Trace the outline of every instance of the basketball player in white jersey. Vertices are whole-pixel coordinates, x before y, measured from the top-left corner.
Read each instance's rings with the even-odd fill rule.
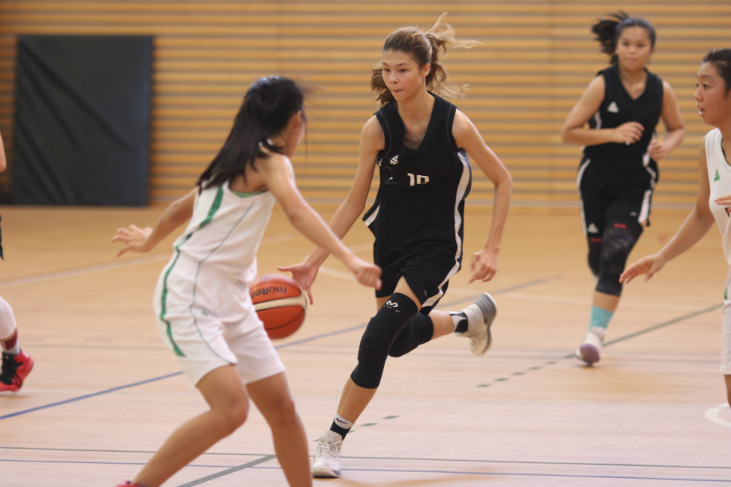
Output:
[[[715,221],[720,231],[723,250],[728,269],[728,276],[723,295],[722,341],[721,372],[724,376],[728,402],[731,406],[731,297],[729,293],[731,286],[731,48],[708,51],[697,74],[698,85],[694,95],[700,115],[704,122],[716,128],[707,133],[700,148],[699,161],[699,188],[696,206],[669,242],[656,254],[644,257],[629,267],[622,273],[620,280],[626,284],[638,275],[645,274],[646,281],[662,269],[666,263],[689,249],[705,235]]]
[[[33,360],[28,354],[21,350],[18,338],[18,333],[15,316],[11,306],[0,296],[0,344],[2,348],[2,370],[0,374],[0,391],[17,392],[23,385],[25,379],[32,369],[34,364]],[[6,169],[7,163],[1,134],[0,137],[0,173]],[[0,233],[0,259],[3,259],[2,241]]]
[[[327,249],[345,264],[362,285],[380,288],[380,268],[357,257],[348,250],[303,198],[296,186],[290,159],[305,133],[304,97],[301,89],[290,79],[275,76],[260,79],[248,90],[229,135],[219,153],[199,178],[196,188],[166,209],[153,228],[122,227],[112,239],[126,244],[117,255],[130,251],[146,252],[182,224],[188,222],[186,230],[175,242],[173,256],[159,277],[154,302],[158,326],[163,340],[175,354],[190,381],[202,394],[210,409],[177,428],[133,481],[122,485],[140,487],[157,487],[221,439],[235,431],[247,418],[250,398],[270,425],[278,460],[290,487],[310,487],[308,446],[306,436],[288,388],[282,364],[254,310],[249,293],[249,286],[256,276],[256,254],[275,201],[281,205],[291,224],[312,242]]]

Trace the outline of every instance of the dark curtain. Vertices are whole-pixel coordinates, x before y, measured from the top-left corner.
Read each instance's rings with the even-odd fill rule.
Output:
[[[153,42],[152,36],[77,36],[35,35],[18,37],[14,152],[11,203],[45,205],[146,205],[148,197],[148,174]]]

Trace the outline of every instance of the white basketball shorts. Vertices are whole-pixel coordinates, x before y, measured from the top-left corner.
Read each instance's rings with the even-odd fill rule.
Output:
[[[163,340],[176,355],[184,372],[194,387],[208,373],[217,368],[227,365],[235,365],[244,384],[256,381],[285,371],[285,369],[251,303],[248,286],[243,282],[224,273],[189,260],[182,256],[174,256],[160,275],[155,293],[154,304],[158,327]]]

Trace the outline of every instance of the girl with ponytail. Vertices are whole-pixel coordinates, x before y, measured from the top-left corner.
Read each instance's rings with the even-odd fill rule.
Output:
[[[142,229],[132,225],[118,230],[112,241],[125,244],[117,256],[129,251],[147,252],[182,224],[188,222],[185,232],[175,242],[173,256],[159,277],[154,300],[155,313],[161,337],[178,359],[191,384],[201,392],[209,407],[207,411],[183,424],[173,433],[132,482],[121,485],[140,487],[157,487],[217,442],[232,433],[246,421],[250,398],[266,419],[271,429],[278,460],[290,487],[311,487],[307,439],[289,391],[282,364],[254,310],[249,293],[249,286],[256,276],[256,254],[275,201],[280,204],[291,224],[312,242],[325,248],[343,262],[361,284],[380,288],[380,269],[360,259],[347,249],[323,221],[305,201],[295,185],[293,169],[290,160],[306,131],[302,90],[290,79],[273,76],[258,80],[247,92],[232,129],[220,151],[200,177],[196,187],[165,210],[153,228]]]
[[[574,355],[588,365],[598,362],[609,323],[618,305],[622,290],[619,280],[629,254],[649,221],[652,195],[659,176],[657,163],[682,141],[684,134],[683,121],[671,85],[647,70],[656,42],[655,28],[644,19],[631,17],[620,11],[596,22],[592,28],[602,52],[610,56],[610,66],[597,74],[567,117],[561,133],[564,142],[583,146],[583,155],[578,171],[578,182],[582,222],[588,246],[588,266],[597,279],[594,290],[587,334]],[[661,118],[667,131],[663,141],[656,137],[656,127]]]
[[[402,356],[430,340],[453,333],[468,338],[472,353],[480,355],[486,352],[491,342],[490,326],[496,313],[495,302],[488,293],[482,293],[473,304],[458,313],[433,309],[446,292],[449,279],[461,268],[465,200],[471,185],[471,162],[478,166],[495,186],[492,222],[481,225],[490,229],[485,246],[472,255],[471,281],[490,281],[497,271],[499,252],[510,201],[512,184],[510,174],[467,116],[441,96],[459,96],[463,88],[447,83],[447,73],[441,63],[441,57],[449,47],[472,47],[476,42],[456,39],[452,27],[442,23],[442,17],[427,31],[414,27],[401,28],[389,34],[383,45],[381,61],[373,69],[371,83],[382,108],[363,125],[360,142],[360,160],[351,191],[334,215],[330,225],[337,235],[344,236],[363,211],[376,167],[380,174],[380,184],[375,203],[362,217],[374,235],[374,262],[383,269],[383,286],[376,294],[377,313],[371,319],[362,336],[356,366],[346,382],[333,424],[319,439],[312,468],[314,477],[337,477],[341,475],[339,457],[342,440],[374,396],[381,379],[387,358]],[[328,253],[326,249],[317,248],[303,263],[279,269],[289,270],[308,291]]]

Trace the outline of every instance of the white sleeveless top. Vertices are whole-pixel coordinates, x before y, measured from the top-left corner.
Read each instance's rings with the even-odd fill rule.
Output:
[[[236,193],[230,190],[227,182],[221,186],[215,186],[204,190],[196,196],[192,217],[185,231],[174,243],[174,247],[183,259],[200,263],[249,284],[255,279],[257,271],[256,264],[256,254],[271,214],[275,199],[269,191],[245,194]]]
[[[714,217],[722,236],[722,247],[727,264],[731,265],[731,207],[718,205],[713,201],[719,197],[731,194],[731,168],[724,155],[722,148],[722,135],[720,129],[716,128],[707,133],[704,140],[710,190],[709,207]]]

